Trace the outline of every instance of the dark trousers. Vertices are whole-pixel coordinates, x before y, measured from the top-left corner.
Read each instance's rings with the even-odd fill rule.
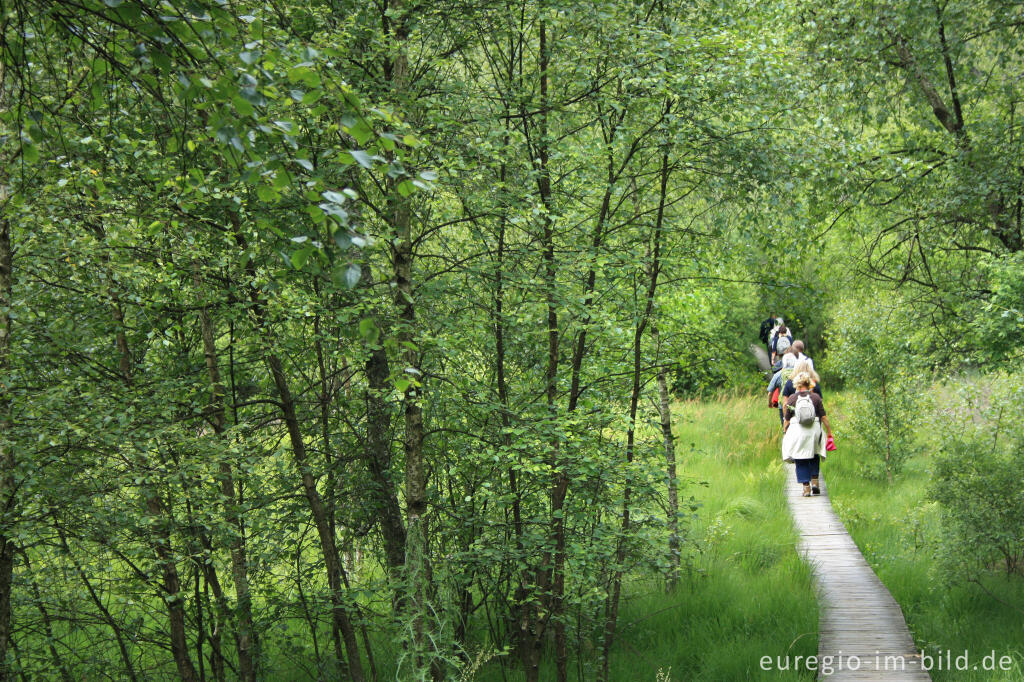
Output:
[[[816,455],[810,459],[795,459],[795,466],[797,481],[801,483],[809,483],[812,478],[818,478],[820,470],[820,456]]]

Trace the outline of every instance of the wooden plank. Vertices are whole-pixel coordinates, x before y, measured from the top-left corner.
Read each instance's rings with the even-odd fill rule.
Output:
[[[802,487],[796,480],[792,465],[787,465],[786,497],[799,535],[798,552],[811,567],[816,581],[820,611],[818,661],[833,661],[829,675],[819,668],[818,678],[832,681],[861,680],[888,681],[925,681],[932,679],[921,667],[921,661],[899,605],[868,564],[833,509],[823,481],[821,496],[802,497]]]

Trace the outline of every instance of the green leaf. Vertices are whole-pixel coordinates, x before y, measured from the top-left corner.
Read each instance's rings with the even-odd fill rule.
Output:
[[[237,112],[243,116],[252,116],[255,112],[255,107],[248,101],[242,97],[237,95],[232,98],[232,102]]]
[[[370,343],[373,344],[378,340],[380,332],[372,318],[365,318],[359,321],[359,334]]]
[[[288,173],[282,169],[276,172],[272,182],[272,185],[275,190],[280,191],[284,190],[290,184],[290,177]]]
[[[347,224],[348,218],[348,212],[336,204],[325,202],[318,205],[324,214],[334,217],[342,224]]]
[[[28,143],[23,143],[22,148],[22,158],[25,163],[30,164],[36,164],[39,160],[39,151],[35,145]]]
[[[259,185],[256,190],[257,195],[260,200],[267,203],[275,202],[277,200],[278,196],[277,192],[271,187],[267,185]]]
[[[365,120],[359,120],[355,125],[348,128],[347,131],[356,141],[360,145],[364,145],[372,138],[374,134],[373,130]]]
[[[371,156],[364,151],[358,150],[350,150],[349,153],[356,162],[363,167],[369,169],[373,167],[373,160]]]
[[[319,87],[321,83],[321,79],[315,70],[306,65],[299,65],[288,70],[287,75],[288,79],[293,82],[301,83],[314,88]]]
[[[290,259],[291,264],[297,269],[300,269],[305,266],[313,250],[312,247],[307,247],[296,251],[291,254]]]

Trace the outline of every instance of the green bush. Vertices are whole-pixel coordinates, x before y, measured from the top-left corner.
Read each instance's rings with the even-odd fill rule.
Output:
[[[991,443],[972,441],[952,444],[942,452],[937,464],[930,496],[941,505],[945,538],[943,555],[946,563],[957,573],[973,573],[977,568],[1004,569],[1008,573],[1024,574],[1024,490],[1021,486],[1020,458],[1015,454],[992,451]]]
[[[837,307],[833,314],[834,322],[829,336],[830,352],[826,366],[833,369],[864,397],[852,403],[849,424],[853,432],[875,456],[863,462],[863,473],[871,478],[892,480],[901,470],[907,459],[920,450],[914,432],[921,406],[920,379],[914,359],[918,356],[913,325],[903,316],[902,307],[890,297],[890,309],[882,310],[875,299],[864,303],[847,302]]]
[[[941,429],[942,439],[929,496],[940,505],[944,539],[942,555],[948,576],[975,579],[979,568],[1024,575],[1024,489],[1021,485],[1024,439],[1024,376],[1000,376],[974,391],[975,395],[965,398],[962,408],[947,416],[947,422]]]

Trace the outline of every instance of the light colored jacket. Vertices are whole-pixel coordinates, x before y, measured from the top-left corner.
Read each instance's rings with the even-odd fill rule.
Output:
[[[816,418],[811,426],[802,426],[798,421],[790,421],[789,427],[782,438],[782,460],[789,462],[800,459],[812,459],[817,453],[823,460],[826,456],[826,438],[820,422],[820,418]]]

